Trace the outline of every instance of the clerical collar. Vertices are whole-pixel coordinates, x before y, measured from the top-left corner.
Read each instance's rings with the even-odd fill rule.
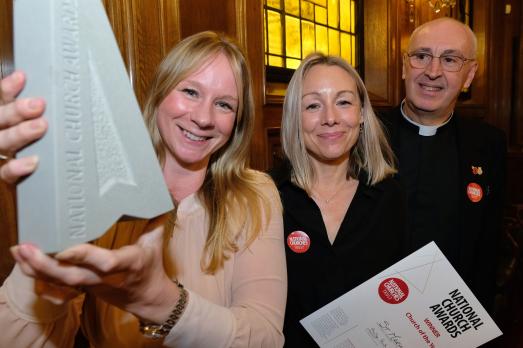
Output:
[[[419,128],[419,130],[418,134],[422,136],[432,136],[436,134],[438,129],[439,128],[445,125],[451,120],[453,116],[453,111],[451,114],[449,118],[443,123],[439,125],[430,126],[426,125],[418,124],[420,123],[415,122],[408,117],[404,111],[405,98],[401,103],[400,109],[401,113],[405,120],[406,120],[410,123]]]

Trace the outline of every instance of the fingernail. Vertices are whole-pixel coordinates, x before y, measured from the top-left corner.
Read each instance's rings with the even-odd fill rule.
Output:
[[[15,245],[16,246],[12,246],[8,249],[10,249],[10,253],[16,258],[17,254],[18,256],[19,250],[19,246]]]
[[[33,156],[27,157],[24,167],[28,170],[30,171],[34,170],[37,166],[39,162],[39,160],[37,156],[35,155]]]
[[[22,257],[26,258],[31,257],[34,253],[34,247],[31,246],[27,244],[23,244],[19,246],[19,252]]]
[[[28,103],[29,108],[33,110],[39,109],[42,108],[43,104],[43,101],[40,99],[30,99]]]
[[[40,130],[44,128],[45,127],[45,123],[44,119],[40,118],[39,118],[30,122],[30,127],[35,130]]]
[[[12,73],[11,78],[14,83],[16,83],[22,80],[22,76],[23,76],[21,72],[20,71],[16,71]]]

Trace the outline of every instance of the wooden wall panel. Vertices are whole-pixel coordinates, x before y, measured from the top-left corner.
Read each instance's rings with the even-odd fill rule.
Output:
[[[236,25],[236,14],[235,16],[236,5],[234,0],[225,0],[221,1],[207,0],[182,0],[180,3],[180,19],[181,37],[183,38],[195,33],[206,30],[212,30],[222,32],[237,38]]]
[[[16,244],[17,238],[16,207],[15,192],[15,188],[0,181],[0,285],[12,267],[14,263],[8,251],[10,246]],[[0,0],[0,79],[6,76],[14,70],[13,53],[12,18],[13,4],[12,0]]]
[[[514,55],[514,62],[515,68],[514,75],[514,88],[512,102],[513,108],[512,108],[510,128],[511,132],[510,137],[510,143],[516,151],[523,153],[523,5],[519,2],[514,2],[512,10],[514,14],[519,14],[519,17],[513,22],[518,29],[514,36],[513,42],[513,46],[515,50]]]
[[[363,31],[364,45],[364,78],[366,86],[374,106],[393,106],[399,102],[400,94],[399,81],[401,78],[401,71],[398,67],[401,60],[401,55],[398,49],[401,38],[400,25],[398,25],[400,21],[408,21],[408,16],[398,16],[398,11],[402,12],[407,7],[404,1],[395,1],[369,0],[364,2],[364,27]],[[380,16],[376,16],[379,12]]]
[[[168,51],[180,39],[179,20],[179,0],[104,0],[104,4],[123,58],[128,70],[130,79],[136,94],[139,104],[143,107],[149,86],[157,66]]]
[[[263,107],[265,84],[264,54],[263,35],[263,4],[261,0],[257,2],[250,0],[236,0],[236,19],[237,37],[244,48],[249,61],[252,78],[254,102],[255,102],[255,127],[251,147],[251,165],[257,169],[266,169],[268,165],[267,142],[267,134],[264,127],[264,118]]]

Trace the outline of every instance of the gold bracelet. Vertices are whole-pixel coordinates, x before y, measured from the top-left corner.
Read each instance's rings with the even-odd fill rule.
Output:
[[[140,320],[140,332],[146,337],[154,339],[159,339],[165,337],[170,331],[178,321],[186,307],[187,303],[188,293],[187,291],[179,281],[175,279],[174,282],[180,290],[180,296],[177,303],[175,307],[165,322],[161,324],[145,323]]]

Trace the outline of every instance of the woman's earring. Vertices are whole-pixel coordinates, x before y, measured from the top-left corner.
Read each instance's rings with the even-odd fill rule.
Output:
[[[360,134],[363,133],[363,129],[364,125],[365,124],[361,123],[359,125],[359,130]]]

